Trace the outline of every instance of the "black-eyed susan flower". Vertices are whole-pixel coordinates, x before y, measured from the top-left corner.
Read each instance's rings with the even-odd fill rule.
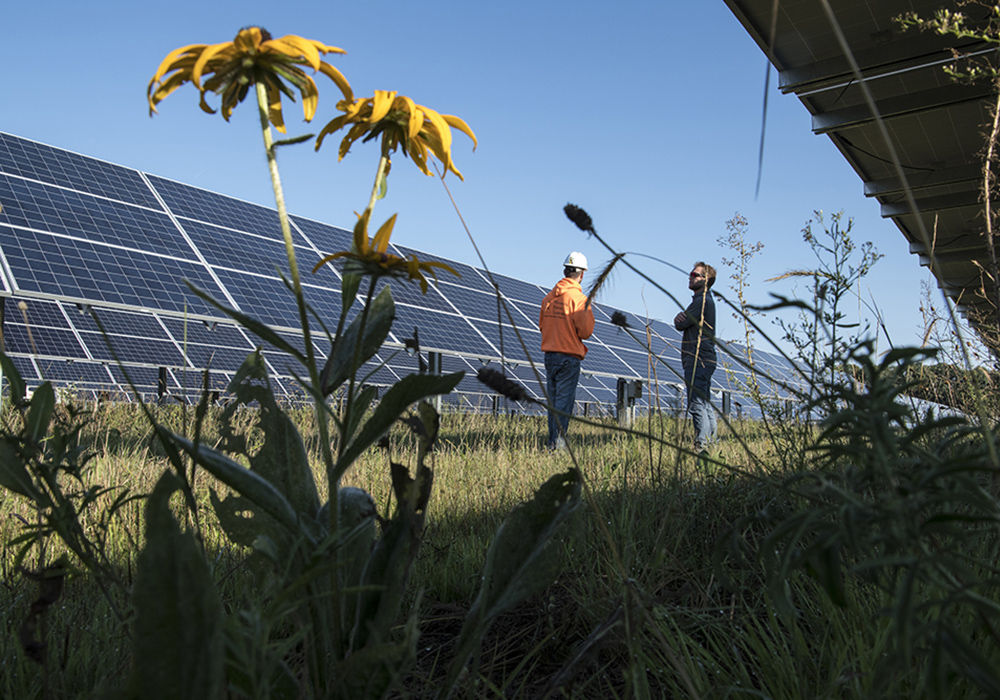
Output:
[[[364,274],[374,278],[383,277],[392,277],[419,282],[423,294],[427,291],[428,283],[425,273],[437,279],[435,267],[460,276],[453,268],[443,262],[431,261],[420,261],[415,254],[405,258],[387,252],[389,241],[396,219],[395,214],[381,226],[373,238],[369,239],[368,232],[368,222],[371,211],[367,210],[360,217],[354,229],[353,243],[351,251],[342,251],[325,256],[313,268],[314,273],[324,265],[338,259],[345,258],[350,261],[349,272],[353,274]]]
[[[342,159],[359,138],[366,142],[381,136],[382,156],[387,158],[400,147],[405,156],[410,157],[421,171],[432,176],[427,164],[429,154],[434,156],[443,164],[445,171],[452,170],[459,178],[464,179],[451,160],[452,126],[468,135],[476,147],[477,139],[470,127],[459,117],[441,114],[432,109],[417,104],[409,97],[397,95],[395,91],[376,91],[372,98],[344,99],[337,104],[337,109],[345,113],[327,124],[317,137],[316,150],[320,148],[326,136],[351,124],[350,129],[341,141],[338,159]]]
[[[290,85],[301,94],[305,120],[310,122],[315,114],[318,97],[317,85],[302,67],[307,66],[329,77],[340,89],[346,100],[353,100],[353,93],[348,82],[341,72],[320,58],[327,53],[344,54],[342,49],[293,35],[273,39],[266,29],[250,27],[239,31],[233,41],[210,45],[200,44],[185,46],[172,51],[162,62],[148,85],[147,96],[151,114],[156,112],[156,105],[185,83],[190,82],[200,91],[200,108],[209,113],[216,113],[205,100],[206,92],[221,94],[222,117],[228,121],[234,107],[245,98],[252,87],[259,83],[265,87],[270,121],[278,131],[284,133],[281,98],[282,94],[295,101]]]

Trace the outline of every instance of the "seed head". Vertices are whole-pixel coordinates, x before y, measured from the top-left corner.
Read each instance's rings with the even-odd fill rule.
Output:
[[[516,401],[534,403],[535,401],[527,392],[525,388],[516,382],[507,377],[499,371],[483,367],[478,370],[477,377],[479,381],[499,394]]]
[[[627,318],[623,312],[615,310],[612,314],[611,319],[611,323],[621,328],[628,328],[630,327],[628,323]]]
[[[566,215],[580,230],[590,233],[594,233],[593,223],[591,218],[587,212],[581,208],[573,204],[568,204],[563,208]]]

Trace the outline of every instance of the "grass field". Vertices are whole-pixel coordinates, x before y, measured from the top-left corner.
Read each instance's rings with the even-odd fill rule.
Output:
[[[433,494],[404,606],[419,609],[419,653],[394,697],[433,697],[451,656],[463,619],[476,594],[487,549],[504,518],[548,478],[577,463],[584,477],[584,504],[560,536],[561,569],[554,583],[495,618],[459,688],[470,697],[772,697],[977,697],[982,688],[952,672],[942,690],[928,682],[930,663],[915,629],[911,664],[894,666],[889,678],[881,662],[894,653],[893,598],[874,578],[848,576],[839,606],[825,590],[825,579],[795,569],[782,583],[793,610],[783,614],[755,546],[768,535],[766,523],[794,510],[796,498],[781,481],[792,469],[779,460],[790,452],[756,435],[757,424],[735,425],[740,441],[727,429],[708,461],[641,437],[586,424],[571,427],[573,453],[545,451],[543,418],[445,415],[433,459]],[[61,553],[56,539],[15,565],[16,539],[37,520],[26,500],[5,491],[0,519],[3,635],[0,640],[0,696],[7,698],[96,698],[125,682],[131,664],[128,598],[103,594],[92,575],[70,575],[57,602],[40,617],[35,639],[45,642],[38,661],[30,660],[19,638],[41,586],[26,572],[39,571]],[[136,406],[116,405],[97,408],[79,442],[92,456],[85,481],[146,495],[169,463]],[[231,545],[217,527],[208,491],[220,486],[207,472],[193,475],[205,550],[228,611],[255,597],[261,574],[248,550]],[[142,546],[144,499],[123,506],[110,522],[84,521],[129,590]],[[369,490],[384,517],[391,506],[388,460],[413,463],[415,444],[401,429],[393,431],[392,451],[372,450],[356,463],[343,482]],[[681,444],[676,419],[665,417],[636,427]],[[186,422],[179,408],[159,409],[159,420],[183,431]],[[995,642],[988,635],[970,638],[986,659],[996,659]],[[975,614],[955,600],[950,616],[975,625]],[[995,533],[975,544],[981,555],[996,551]],[[299,415],[306,444],[315,444],[307,412]],[[799,425],[799,440],[813,440],[816,430]],[[209,444],[216,438],[210,416],[202,439]],[[929,620],[942,612],[929,607],[921,615]],[[247,439],[256,438],[248,415]]]

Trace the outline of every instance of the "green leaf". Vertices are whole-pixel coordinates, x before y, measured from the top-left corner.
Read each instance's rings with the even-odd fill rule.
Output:
[[[37,445],[46,437],[55,406],[55,394],[50,382],[45,382],[34,391],[32,396],[26,422],[27,438],[30,444]]]
[[[215,699],[222,696],[225,686],[222,606],[207,564],[192,535],[182,531],[173,517],[169,503],[170,495],[182,486],[180,478],[167,471],[160,479],[150,497],[146,511],[146,544],[138,559],[133,597],[136,613],[132,649],[132,673],[128,683],[131,694],[144,700],[169,699]]]
[[[355,360],[355,352],[362,320],[364,316],[364,312],[355,317],[335,340],[334,347],[322,371],[322,379],[323,390],[326,395],[330,394],[351,376]],[[377,352],[388,336],[394,318],[395,308],[390,289],[387,284],[376,296],[367,310],[364,333],[357,359],[359,368]]]
[[[262,447],[253,454],[248,454],[243,443],[238,451],[246,453],[251,470],[274,485],[291,504],[294,510],[314,517],[320,506],[320,499],[305,445],[294,423],[281,409],[274,397],[267,370],[260,354],[255,352],[250,355],[240,368],[230,385],[230,389],[242,405],[257,404],[258,427],[263,435]],[[227,420],[236,412],[235,405],[223,415]],[[225,447],[230,448],[233,442],[227,441]]]
[[[342,293],[342,306],[341,313],[344,318],[356,300],[358,290],[362,279],[362,275],[348,272],[346,269],[342,275],[341,289]]]
[[[10,394],[15,405],[25,397],[26,389],[23,380],[12,359],[4,353],[0,353],[0,367],[4,376],[10,384]]]
[[[297,137],[292,137],[285,139],[274,141],[272,145],[272,148],[276,149],[281,146],[294,145],[310,140],[316,135],[313,134],[304,134]]]
[[[252,547],[258,536],[268,531],[272,538],[276,536],[287,535],[284,531],[278,530],[275,521],[262,512],[258,512],[258,507],[251,501],[244,497],[236,495],[229,495],[221,499],[214,489],[210,489],[210,500],[217,518],[226,535],[230,541],[236,544],[248,547]]]
[[[358,597],[356,626],[353,644],[355,650],[371,645],[380,645],[390,638],[390,632],[397,622],[399,607],[405,593],[409,572],[420,545],[433,479],[433,473],[426,467],[418,468],[416,478],[411,478],[405,465],[390,463],[392,482],[398,506],[396,512],[372,552],[364,571],[363,580],[365,585]]]
[[[355,460],[384,434],[407,408],[414,403],[430,396],[449,393],[461,380],[465,373],[459,372],[447,375],[410,375],[400,380],[387,391],[372,415],[345,451],[335,466],[332,481],[338,480]]]
[[[439,697],[447,697],[471,654],[475,651],[493,618],[497,615],[551,584],[559,570],[559,551],[549,544],[559,527],[573,514],[580,504],[582,478],[578,470],[571,469],[564,473],[555,475],[541,486],[532,500],[515,508],[501,526],[487,554],[480,592],[467,614],[457,646],[457,652]]]
[[[353,435],[364,416],[377,394],[377,388],[372,386],[365,386],[357,395],[353,405],[352,414],[349,422],[345,427],[345,434],[349,437]]]
[[[300,531],[298,519],[292,506],[280,491],[270,482],[219,451],[204,445],[196,445],[186,438],[160,428],[161,433],[166,433],[166,438],[193,458],[196,463],[224,483],[262,509],[284,528],[290,535],[297,535]]]
[[[40,493],[36,488],[28,471],[17,445],[7,439],[1,439],[0,444],[0,485],[33,501],[40,507],[44,507]]]

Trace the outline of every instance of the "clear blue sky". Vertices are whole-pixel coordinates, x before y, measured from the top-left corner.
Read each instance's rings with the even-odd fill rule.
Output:
[[[429,107],[464,118],[480,139],[475,153],[466,136],[456,133],[453,156],[466,181],[448,176],[449,185],[489,267],[493,270],[548,286],[560,278],[562,258],[571,250],[584,251],[594,268],[610,256],[563,217],[562,206],[572,201],[589,211],[599,232],[618,249],[648,253],[687,269],[697,259],[719,264],[725,221],[739,211],[750,220],[749,237],[766,245],[752,264],[750,299],[766,303],[769,292],[796,294],[793,286],[763,280],[815,262],[799,231],[815,210],[844,210],[855,219],[855,241],[872,241],[884,256],[866,282],[896,345],[919,343],[921,282],[930,279],[892,222],[880,218],[877,202],[864,198],[861,182],[826,137],[812,135],[809,114],[794,97],[779,94],[773,74],[760,198],[754,198],[766,59],[721,0],[682,3],[561,1],[482,3],[454,0],[341,2],[177,1],[163,4],[119,0],[7,2],[3,23],[0,130],[273,207],[255,110],[249,102],[238,107],[231,123],[199,111],[194,88],[179,89],[149,118],[145,98],[146,84],[165,54],[184,44],[229,41],[242,25],[264,25],[273,35],[296,34],[345,48],[347,55],[330,59],[349,79],[357,96],[370,96],[375,89],[394,89]],[[285,149],[279,160],[291,212],[348,228],[367,202],[377,162],[377,145],[360,143],[338,164],[335,138],[318,154],[308,145]],[[465,262],[480,264],[440,183],[397,156],[386,196],[376,210],[376,223],[398,212],[394,241]],[[620,273],[604,301],[632,311],[672,320],[677,305],[627,272]],[[324,76],[316,76],[321,90],[316,121],[305,125],[298,105],[285,104],[289,135],[318,131],[336,112],[337,90]],[[686,302],[686,277],[672,269],[637,257],[634,261]],[[720,315],[722,337],[741,338],[737,322]],[[728,293],[728,278],[716,286]]]

